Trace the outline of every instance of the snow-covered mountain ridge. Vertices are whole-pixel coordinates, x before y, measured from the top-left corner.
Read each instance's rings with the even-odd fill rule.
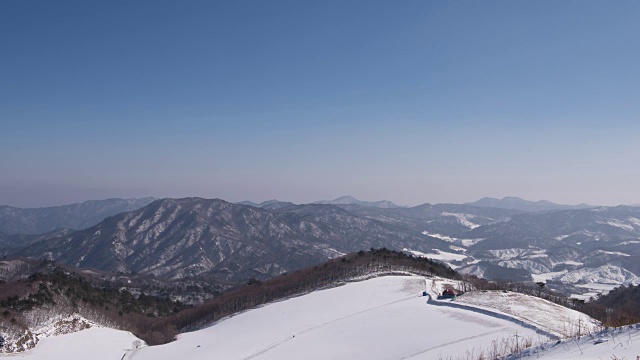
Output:
[[[549,281],[557,290],[562,285],[592,285],[634,283],[640,271],[640,208],[620,206],[527,213],[518,210],[451,204],[427,204],[406,208],[380,208],[349,203],[337,205],[321,204],[296,205],[291,203],[271,201],[255,206],[228,203],[218,199],[161,199],[141,209],[116,215],[91,228],[68,234],[43,237],[31,246],[27,240],[20,249],[11,248],[20,240],[0,238],[5,254],[58,260],[73,266],[92,267],[108,271],[134,272],[173,278],[209,276],[222,281],[238,282],[253,277],[264,279],[347,253],[373,247],[410,251],[444,261],[461,272],[496,279],[515,281]],[[565,291],[579,295],[584,287],[573,287]]]
[[[640,208],[621,206],[620,207],[568,210],[528,214],[514,214],[507,219],[486,224],[462,232],[456,227],[433,226],[428,222],[421,231],[426,236],[438,238],[449,243],[449,250],[437,249],[425,252],[407,248],[415,254],[444,261],[461,273],[472,274],[492,280],[523,281],[541,281],[558,290],[584,296],[588,298],[617,285],[640,283],[640,227],[637,220],[640,216]]]
[[[56,260],[77,267],[89,267],[107,271],[136,272],[172,278],[183,278],[197,276],[213,276],[226,281],[244,281],[252,277],[264,279],[325,261],[349,252],[372,248],[392,248],[401,249],[408,244],[417,249],[445,248],[447,244],[440,239],[428,238],[412,230],[357,215],[334,205],[290,205],[283,208],[265,209],[230,203],[217,199],[186,198],[159,200],[139,210],[115,215],[93,227],[51,240],[42,241],[11,253],[15,255]]]

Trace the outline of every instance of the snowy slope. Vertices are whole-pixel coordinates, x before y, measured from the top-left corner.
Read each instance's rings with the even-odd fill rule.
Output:
[[[534,325],[546,331],[556,334],[561,338],[575,336],[579,333],[584,334],[594,332],[601,325],[596,321],[582,313],[533,296],[513,292],[493,291],[472,291],[456,298],[455,302],[474,306],[479,308],[495,310]]]
[[[534,348],[525,350],[522,354],[514,355],[509,359],[559,359],[568,360],[601,359],[622,359],[633,360],[640,356],[640,323],[636,325],[613,329],[608,329],[593,335],[545,344]]]
[[[93,327],[81,331],[69,334],[50,337],[42,339],[35,348],[24,353],[4,354],[1,356],[13,359],[16,358],[32,360],[61,360],[80,359],[103,360],[114,360],[121,359],[125,352],[141,344],[141,341],[128,332],[106,328]]]
[[[447,252],[440,250],[436,249],[432,249],[431,253],[424,253],[414,250],[410,250],[405,248],[403,251],[408,252],[415,256],[428,258],[433,260],[437,260],[446,264],[453,269],[459,267],[451,263],[454,261],[461,261],[467,259],[467,255],[458,253]]]
[[[591,333],[600,329],[600,323],[583,313],[567,308],[537,297],[508,291],[468,291],[454,299],[436,300],[445,288],[462,289],[461,282],[435,277],[425,280],[427,291],[434,300],[429,303],[456,307],[509,319],[526,324],[556,338],[566,338],[581,334]]]
[[[463,310],[437,307],[428,305],[425,297],[419,296],[425,288],[425,282],[423,277],[397,276],[378,278],[321,291],[273,304],[241,314],[199,331],[181,335],[176,342],[161,346],[143,349],[135,355],[135,360],[190,359],[209,359],[213,358],[236,359],[326,359],[333,358],[356,359],[436,359],[439,355],[462,354],[468,349],[484,347],[493,340],[512,336],[516,331],[524,336],[539,337],[534,331],[511,322]]]
[[[502,319],[460,309],[428,305],[426,297],[420,296],[425,289],[425,278],[416,276],[388,276],[348,284],[271,304],[233,316],[205,329],[180,335],[177,341],[164,345],[133,350],[135,338],[125,332],[103,333],[107,329],[90,329],[74,334],[47,338],[34,350],[22,355],[31,360],[52,359],[103,359],[93,355],[97,351],[106,358],[145,360],[253,359],[436,359],[453,355],[464,355],[467,350],[484,349],[493,341],[512,337],[515,333],[541,342],[550,339],[536,334],[534,330]],[[102,343],[91,346],[90,341]],[[109,347],[103,352],[101,346]]]
[[[469,214],[468,214],[443,212],[440,214],[443,216],[451,216],[457,218],[457,219],[462,225],[467,227],[471,229],[474,229],[481,226],[469,220],[470,219],[472,219],[476,216]]]

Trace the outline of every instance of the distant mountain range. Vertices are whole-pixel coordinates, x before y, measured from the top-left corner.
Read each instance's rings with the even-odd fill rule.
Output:
[[[460,272],[475,275],[492,280],[544,281],[556,288],[571,287],[567,290],[577,294],[589,291],[596,292],[621,284],[640,284],[640,207],[616,206],[513,214],[507,219],[480,226],[471,226],[465,231],[451,227],[426,225],[425,235],[440,238],[450,243],[450,252],[431,251],[424,256],[443,260]],[[456,215],[462,221],[478,222],[472,215],[461,212]]]
[[[345,205],[356,205],[369,207],[386,208],[397,208],[402,207],[390,201],[386,200],[372,202],[370,201],[362,201],[355,198],[351,196],[344,196],[331,200],[327,200],[314,202],[317,204]]]
[[[60,228],[77,229],[83,229],[96,224],[108,217],[119,213],[138,209],[152,202],[154,198],[128,199],[112,198],[114,199],[94,200],[73,204],[60,206],[39,208],[30,208],[26,209],[8,206],[0,206],[0,231],[6,235],[23,234],[43,234]]]
[[[640,208],[627,206],[578,208],[546,202],[529,202],[518,198],[486,199],[470,204],[427,204],[411,207],[379,207],[381,202],[370,202],[344,197],[335,200],[336,204],[313,203],[300,205],[274,200],[261,203],[234,204],[218,199],[160,199],[143,206],[148,199],[133,200],[111,199],[113,206],[99,206],[98,201],[68,206],[76,211],[52,209],[22,209],[0,212],[0,254],[57,260],[72,266],[95,268],[100,270],[147,274],[175,279],[201,275],[222,283],[237,283],[252,277],[265,279],[353,251],[384,247],[429,257],[446,263],[461,272],[491,279],[542,281],[568,286],[581,285],[566,291],[583,292],[589,287],[601,288],[617,284],[640,282]],[[15,234],[19,225],[31,232],[54,228],[59,229],[36,235]],[[99,222],[82,230],[60,229],[65,224],[76,228],[89,219]],[[118,211],[117,205],[141,208],[105,217],[108,213]],[[35,216],[37,210],[57,216]]]
[[[359,216],[337,206],[321,204],[296,205],[284,203],[277,209],[267,209],[232,203],[217,199],[186,198],[158,200],[141,209],[112,216],[92,227],[63,236],[34,243],[19,250],[12,250],[7,254],[37,258],[47,258],[78,267],[86,267],[115,272],[137,272],[172,278],[199,276],[215,277],[223,281],[244,281],[251,277],[266,278],[318,263],[345,253],[372,248],[402,249],[407,246],[424,251],[436,248],[447,248],[449,244],[439,239],[427,237],[408,227]]]
[[[486,197],[474,202],[465,204],[469,205],[483,207],[491,207],[518,210],[528,212],[551,211],[556,210],[579,209],[583,209],[593,207],[587,204],[569,205],[556,204],[546,200],[536,201],[530,201],[522,199],[518,197],[505,197],[501,199]]]
[[[363,201],[347,195],[339,197],[333,200],[327,200],[317,201],[312,204],[344,205],[356,205],[368,207],[387,208],[397,208],[402,207],[390,201],[385,200],[379,201]],[[289,202],[283,202],[273,199],[275,200],[270,200],[259,203],[257,203],[250,201],[244,201],[237,203],[242,205],[246,205],[263,208],[271,206],[275,204],[294,204]]]
[[[238,204],[243,205],[254,206],[252,207],[267,208],[273,206],[280,206],[281,204],[294,205],[293,203],[288,202],[284,202],[274,199],[273,200],[269,200],[261,202],[262,203],[257,203],[250,201],[243,201],[236,203]]]
[[[553,211],[557,210],[580,209],[592,208],[593,206],[587,204],[569,205],[557,204],[546,200],[534,201],[525,200],[518,197],[505,197],[501,199],[485,197],[477,201],[463,204],[480,207],[488,207],[517,210],[525,212]],[[315,204],[346,205],[355,205],[367,207],[386,208],[399,208],[404,207],[387,200],[377,201],[367,201],[359,200],[350,195],[339,197],[333,200],[325,200],[313,202]],[[281,204],[285,202],[273,199],[259,203],[248,201],[239,202],[238,204],[247,205],[264,208],[276,204]]]

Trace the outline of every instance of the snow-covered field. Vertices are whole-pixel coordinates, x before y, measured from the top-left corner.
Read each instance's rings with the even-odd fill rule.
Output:
[[[432,249],[431,253],[423,253],[418,251],[410,250],[405,248],[403,251],[406,251],[417,257],[425,257],[433,260],[437,260],[442,262],[446,264],[453,269],[457,269],[455,268],[459,267],[451,263],[451,261],[461,261],[467,259],[467,255],[463,254],[447,252],[440,250],[436,249]]]
[[[621,328],[605,330],[596,334],[546,344],[526,350],[521,354],[510,358],[515,359],[561,359],[566,360],[603,359],[634,360],[640,356],[640,323],[632,326],[628,326]]]
[[[471,305],[484,309],[491,309],[518,319],[554,334],[561,338],[574,336],[593,332],[600,328],[600,324],[588,316],[579,312],[536,297],[513,292],[493,291],[472,291],[456,298],[454,302]]]
[[[106,328],[95,327],[73,333],[45,338],[41,340],[35,348],[23,353],[5,354],[0,355],[1,357],[5,357],[13,359],[44,360],[69,360],[73,359],[108,360],[116,360],[121,359],[124,353],[132,349],[141,342],[137,337],[128,332]]]
[[[444,216],[451,216],[457,218],[460,223],[465,226],[471,229],[474,229],[480,226],[480,225],[474,223],[469,220],[476,216],[469,214],[454,213],[442,212],[441,215]]]
[[[474,349],[486,349],[492,341],[512,337],[516,334],[542,341],[546,339],[531,329],[510,321],[471,311],[427,304],[427,298],[420,296],[425,289],[425,278],[415,276],[388,276],[348,284],[271,304],[233,316],[205,329],[180,335],[177,341],[164,345],[133,350],[135,338],[129,333],[106,329],[89,329],[78,333],[45,339],[32,351],[18,356],[32,360],[87,359],[97,360],[106,359],[124,359],[146,360],[181,359],[188,360],[211,359],[435,359],[461,355]]]
[[[420,296],[425,287],[424,279],[420,277],[397,276],[378,278],[321,291],[273,304],[235,316],[206,329],[182,335],[176,343],[145,349],[134,356],[136,360],[185,358],[194,359],[222,358],[229,359],[294,359],[307,358],[322,359],[335,358],[358,359],[437,359],[439,355],[462,354],[465,350],[485,346],[493,340],[519,333],[537,336],[534,331],[510,322],[458,309],[441,308],[427,305],[426,298]]]

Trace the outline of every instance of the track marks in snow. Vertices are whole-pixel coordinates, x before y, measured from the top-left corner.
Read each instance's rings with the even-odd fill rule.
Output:
[[[270,350],[286,342],[294,339],[295,335],[291,336],[275,342],[247,357],[243,358],[243,360],[246,360],[253,359],[260,356],[264,354]]]
[[[506,329],[506,326],[501,328],[493,331],[464,338],[455,340],[453,341],[435,346],[410,355],[405,357],[400,358],[400,360],[410,359],[428,352],[434,350],[441,348],[458,343],[465,341],[476,339],[491,335],[495,333],[501,332]]]
[[[296,336],[302,335],[313,331],[320,328],[343,320],[366,313],[375,310],[395,304],[413,299],[414,299],[418,296],[415,295],[380,305],[373,307],[351,314],[334,319],[308,328],[298,332],[295,334],[275,342],[256,352],[249,356],[242,359],[243,360],[248,360],[256,358],[264,354],[282,344],[291,340],[295,339]]]

